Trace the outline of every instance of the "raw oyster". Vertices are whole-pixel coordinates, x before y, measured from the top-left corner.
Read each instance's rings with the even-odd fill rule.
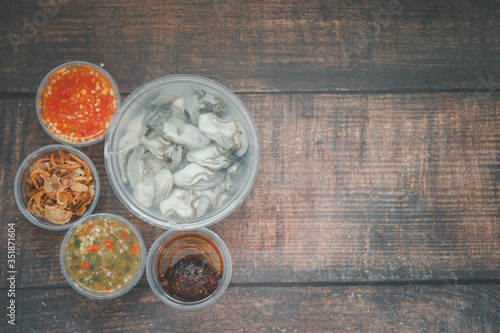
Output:
[[[130,156],[134,149],[139,143],[139,139],[134,133],[128,132],[121,138],[118,145],[119,163],[120,168],[123,182],[128,183],[129,181],[127,170],[127,166]]]
[[[218,118],[214,113],[203,113],[198,120],[198,126],[201,132],[214,141],[223,148],[234,151],[237,156],[242,156],[247,151],[248,145],[248,141],[246,135],[238,121],[234,119],[227,120]]]
[[[224,178],[222,174],[216,171],[203,167],[196,163],[191,163],[187,165],[187,166],[175,173],[173,175],[174,184],[179,187],[188,188],[194,190],[202,190],[213,187],[222,182]]]
[[[135,109],[141,113],[132,118],[125,128],[125,134],[119,142],[120,164],[123,180],[128,183],[137,201],[146,207],[157,207],[164,216],[183,220],[202,217],[209,209],[218,210],[227,199],[233,197],[241,172],[240,157],[244,155],[248,148],[248,140],[245,132],[238,120],[223,116],[226,106],[221,98],[207,93],[203,89],[184,89],[164,90],[143,109]]]
[[[149,151],[147,151],[143,145],[138,145],[133,151],[128,166],[127,173],[131,179],[130,184],[133,189],[133,194],[137,201],[146,207],[150,207],[154,202],[164,199],[171,191],[173,184],[173,177],[171,172],[167,167],[167,163],[163,160],[157,158]]]
[[[141,113],[130,120],[127,125],[126,130],[128,133],[132,133],[136,135],[138,137],[140,137],[143,130],[143,123],[145,116],[145,110],[142,110]]]
[[[205,93],[205,91],[201,90],[197,90],[191,89],[187,94],[185,98],[185,109],[189,115],[192,123],[196,125],[199,117],[202,113],[211,112],[218,114],[222,111],[224,104],[221,99],[210,94]]]
[[[165,139],[171,140],[177,144],[184,146],[188,148],[199,148],[207,146],[210,142],[210,139],[205,136],[197,127],[180,121],[168,121],[163,125],[162,132]]]
[[[168,161],[170,149],[174,146],[174,142],[166,140],[162,137],[158,135],[148,135],[149,132],[141,137],[140,142],[143,145],[158,159],[164,159]]]
[[[231,176],[233,176],[237,174],[240,169],[241,169],[242,165],[240,162],[237,162],[235,163],[227,169],[227,174]]]
[[[164,90],[150,105],[150,109],[152,113],[146,120],[146,125],[151,125],[155,123],[159,123],[163,119],[168,119],[172,113],[183,119],[186,119],[184,108],[184,103],[185,95],[184,91],[180,90],[171,91],[169,90]]]
[[[142,170],[140,177],[135,186],[133,194],[137,201],[146,207],[150,207],[152,205],[155,195],[155,181],[150,168]]]
[[[146,168],[144,162],[143,157],[147,149],[142,145],[137,145],[134,149],[130,155],[126,168],[127,174],[131,187],[135,190],[137,182],[141,179]]]
[[[174,115],[182,119],[186,120],[185,109],[185,96],[182,96],[173,101],[171,107]]]
[[[172,141],[165,139],[154,130],[150,129],[148,132],[141,137],[140,143],[144,145],[156,158],[161,159],[167,162],[170,168],[175,168],[179,164],[183,154],[182,147],[178,146]]]
[[[147,152],[146,152],[142,158],[145,164],[146,165],[151,169],[153,173],[157,173],[158,172],[162,169],[166,167],[167,167],[167,162],[162,159],[157,158],[154,154],[149,151]]]
[[[210,204],[213,209],[218,209],[226,199],[230,198],[234,193],[231,189],[234,185],[230,176],[227,176],[225,181],[216,186],[216,187],[194,192],[199,195],[204,195],[210,200]]]
[[[161,213],[165,216],[170,217],[177,217],[183,219],[189,219],[203,216],[209,207],[210,201],[205,195],[197,195],[190,190],[177,188],[171,191],[171,193],[165,200],[161,201],[159,205]]]
[[[174,167],[169,167],[173,174],[177,172],[184,168],[189,163],[186,157],[187,154],[183,154],[179,163]]]
[[[180,90],[165,90],[158,95],[157,98],[150,103],[149,107],[151,111],[171,111],[171,107],[172,103],[180,98],[184,98],[185,94],[184,90],[178,89]]]
[[[154,174],[155,192],[154,196],[156,200],[161,200],[167,196],[170,192],[172,188],[173,184],[173,176],[170,170],[166,168],[164,168]]]
[[[200,165],[208,168],[212,170],[220,170],[224,168],[231,166],[232,160],[229,153],[220,148],[217,144],[211,144],[203,148],[194,150],[189,150],[186,155],[188,162],[195,162]]]

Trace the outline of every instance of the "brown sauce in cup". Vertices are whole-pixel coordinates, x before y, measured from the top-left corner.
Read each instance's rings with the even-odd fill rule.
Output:
[[[160,283],[167,293],[183,301],[199,301],[211,295],[216,290],[219,285],[220,279],[220,275],[210,263],[205,261],[204,255],[188,255],[178,261],[175,265],[170,267],[160,278]]]
[[[173,239],[164,246],[156,264],[159,275],[159,283],[167,294],[179,300],[189,302],[194,302],[202,300],[208,297],[216,291],[219,286],[224,268],[224,264],[219,251],[215,244],[204,236],[192,233],[188,233]]]

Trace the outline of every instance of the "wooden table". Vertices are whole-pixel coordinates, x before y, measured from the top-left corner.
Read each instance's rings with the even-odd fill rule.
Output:
[[[389,0],[313,1],[195,0],[191,2],[110,0],[102,2],[74,0],[10,1],[0,4],[0,80],[1,140],[0,179],[1,251],[1,331],[69,331],[276,332],[499,332],[500,322],[500,92],[500,1],[423,1]],[[78,294],[66,283],[59,266],[59,247],[65,233],[47,231],[30,224],[17,209],[13,193],[13,180],[17,167],[26,156],[39,147],[55,143],[44,132],[35,116],[34,98],[39,82],[52,68],[70,60],[83,60],[103,65],[116,80],[125,96],[153,78],[180,73],[196,74],[216,80],[234,91],[250,109],[259,131],[262,148],[259,176],[250,196],[232,215],[210,228],[226,242],[235,268],[229,289],[216,304],[198,312],[178,312],[160,302],[150,288],[144,275],[134,290],[116,300],[96,301]],[[164,230],[140,221],[121,204],[111,188],[104,168],[103,143],[81,149],[96,163],[102,183],[101,196],[94,212],[110,212],[126,216],[138,227],[149,247]],[[10,288],[7,260],[8,223],[15,224],[15,297],[7,296]],[[6,307],[15,299],[16,326],[9,325]]]

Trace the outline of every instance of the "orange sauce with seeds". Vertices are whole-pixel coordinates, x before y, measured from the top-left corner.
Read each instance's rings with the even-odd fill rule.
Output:
[[[97,140],[104,135],[118,106],[117,94],[110,80],[101,71],[86,65],[62,67],[50,77],[47,84],[42,91],[39,103],[42,119],[51,133],[61,140],[71,143],[85,143]]]

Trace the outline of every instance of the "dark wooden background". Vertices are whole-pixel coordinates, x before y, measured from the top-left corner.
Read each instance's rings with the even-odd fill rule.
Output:
[[[0,186],[1,244],[7,244],[7,223],[16,223],[17,250],[16,327],[7,324],[7,246],[0,248],[0,330],[36,331],[253,332],[500,332],[500,1],[457,1],[361,0],[331,1],[282,1],[234,0],[156,1],[8,0],[0,4]],[[250,109],[259,130],[262,147],[260,173],[250,196],[230,217],[211,227],[228,245],[234,264],[233,278],[226,294],[214,305],[196,313],[177,312],[160,302],[149,288],[145,275],[131,292],[113,301],[95,301],[80,295],[69,286],[60,271],[58,253],[64,232],[52,232],[35,227],[22,216],[13,197],[13,179],[19,163],[35,149],[53,143],[36,119],[34,103],[36,90],[43,77],[55,66],[76,59],[105,65],[125,95],[154,78],[182,72],[212,78],[234,91]],[[164,230],[145,224],[126,210],[112,191],[105,173],[102,144],[82,149],[96,163],[102,183],[101,197],[95,212],[119,213],[136,223],[149,247]]]

